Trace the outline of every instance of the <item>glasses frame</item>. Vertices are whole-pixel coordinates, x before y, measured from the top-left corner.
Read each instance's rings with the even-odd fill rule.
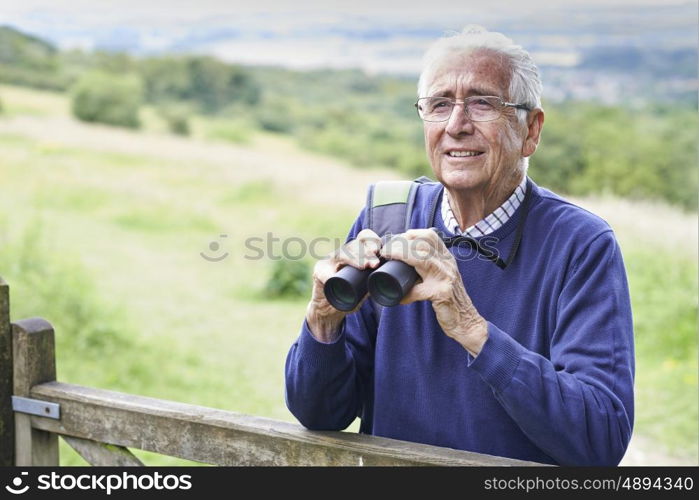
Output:
[[[436,96],[428,96],[419,98],[414,105],[418,115],[421,120],[432,123],[438,123],[448,121],[451,117],[456,106],[459,102],[463,102],[464,106],[464,112],[469,120],[476,122],[489,122],[499,119],[502,115],[504,108],[511,107],[517,109],[522,109],[528,111],[533,109],[529,106],[522,104],[510,103],[498,96],[483,96],[477,95],[459,99],[454,99],[446,97]],[[430,120],[423,118],[420,114],[419,104],[421,100],[438,98],[450,101],[452,105],[452,109],[450,113],[445,119],[439,120]],[[476,120],[471,117],[467,110],[467,102],[477,99],[484,99],[482,98],[495,99],[499,102],[500,106],[498,109],[498,116],[488,120]]]

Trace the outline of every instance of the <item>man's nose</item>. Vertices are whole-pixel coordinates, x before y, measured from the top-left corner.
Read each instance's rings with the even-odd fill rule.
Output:
[[[474,125],[467,115],[465,108],[465,103],[461,102],[457,102],[454,106],[447,122],[446,131],[450,136],[457,136],[463,134],[472,134],[474,131]]]

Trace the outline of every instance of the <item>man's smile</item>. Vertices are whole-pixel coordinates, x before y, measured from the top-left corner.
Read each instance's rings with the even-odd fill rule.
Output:
[[[443,155],[449,163],[455,162],[462,163],[466,162],[466,163],[474,161],[479,160],[484,156],[485,152],[481,150],[477,149],[467,148],[455,148],[446,150]]]
[[[448,151],[446,154],[451,157],[473,157],[482,155],[483,153],[482,151],[470,150],[454,150],[452,151]]]

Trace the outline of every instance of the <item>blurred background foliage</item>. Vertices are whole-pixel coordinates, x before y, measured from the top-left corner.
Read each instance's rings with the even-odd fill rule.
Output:
[[[188,114],[198,113],[219,118],[219,125],[227,123],[231,130],[219,126],[217,134],[234,142],[246,140],[235,127],[244,121],[247,127],[292,136],[303,148],[344,158],[357,167],[388,167],[410,177],[431,174],[424,152],[421,124],[412,105],[416,100],[414,79],[380,75],[369,76],[358,70],[320,70],[301,72],[278,68],[246,67],[225,63],[208,56],[169,56],[136,58],[124,53],[61,51],[41,40],[8,27],[0,27],[0,82],[70,92],[73,96],[73,112],[78,119],[128,127],[139,127],[138,107],[141,102],[157,107],[173,133],[187,135],[190,128]],[[694,96],[631,107],[604,105],[593,101],[552,103],[543,102],[547,115],[541,149],[532,160],[538,182],[564,194],[583,195],[602,192],[637,199],[662,199],[686,209],[696,209],[699,177],[696,167],[696,133],[699,122]],[[582,64],[610,64],[620,58],[606,52]],[[634,64],[663,64],[662,57],[651,57],[648,63],[639,55]]]

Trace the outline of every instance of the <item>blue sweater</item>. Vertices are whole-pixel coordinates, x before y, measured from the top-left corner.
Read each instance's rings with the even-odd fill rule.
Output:
[[[480,314],[487,320],[489,338],[476,358],[442,332],[430,303],[425,301],[385,308],[377,324],[371,300],[366,300],[360,310],[344,318],[338,340],[328,344],[315,340],[304,321],[299,338],[289,350],[286,366],[286,399],[288,408],[306,428],[320,430],[343,430],[358,416],[362,417],[361,432],[387,437],[512,458],[565,465],[618,465],[630,440],[633,423],[634,350],[631,308],[624,266],[613,232],[603,220],[529,181],[532,194],[519,248],[513,261],[504,271],[467,247],[452,247],[466,290]],[[431,207],[442,198],[444,187],[437,183],[420,186],[411,222],[413,228],[435,227],[450,236],[438,212],[433,221],[428,220]],[[503,259],[508,256],[524,209],[520,207],[510,220],[481,243],[497,250]],[[364,225],[363,210],[347,237],[352,240]]]

